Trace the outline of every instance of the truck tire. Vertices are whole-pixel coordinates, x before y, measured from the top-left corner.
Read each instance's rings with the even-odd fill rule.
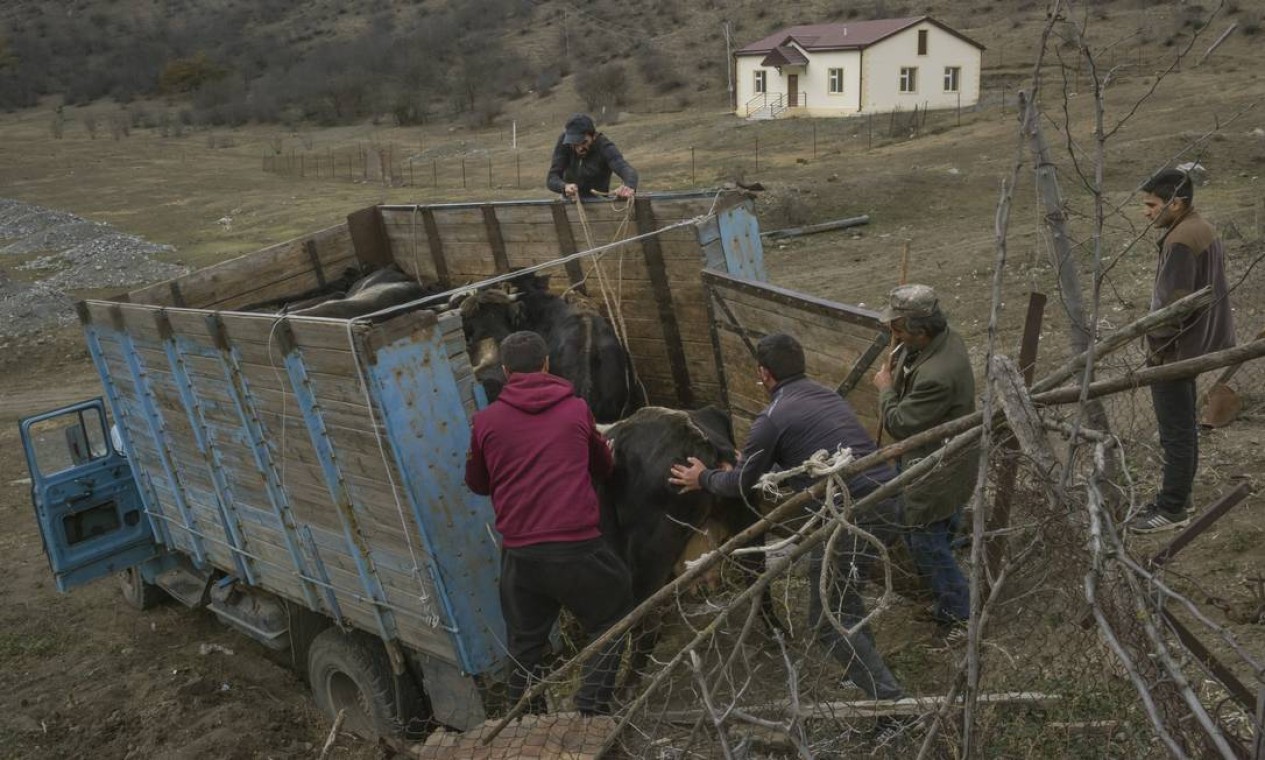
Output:
[[[161,602],[167,594],[157,585],[146,582],[138,568],[133,567],[123,571],[118,574],[120,589],[125,600],[131,606],[138,610],[144,611],[152,608]]]
[[[332,626],[318,634],[311,642],[307,659],[309,682],[317,705],[333,719],[342,710],[346,711],[343,725],[346,730],[367,739],[401,737],[414,716],[400,713],[404,706],[418,703],[416,699],[397,699],[397,683],[389,659],[381,642],[363,633],[345,633]]]

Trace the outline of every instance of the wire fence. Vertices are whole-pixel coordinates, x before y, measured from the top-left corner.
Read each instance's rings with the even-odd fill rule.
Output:
[[[1015,95],[1002,88],[987,90],[976,104],[946,109],[932,109],[914,100],[908,108],[835,119],[811,118],[779,119],[749,130],[750,135],[722,146],[689,145],[689,162],[656,178],[673,186],[738,178],[778,165],[796,164],[859,150],[869,150],[946,131],[985,118],[1015,119],[1018,106]],[[525,158],[519,148],[468,149],[466,140],[452,145],[436,144],[412,146],[397,142],[369,142],[347,147],[274,147],[260,160],[263,172],[291,178],[381,184],[386,186],[440,189],[518,189],[543,185],[548,156],[533,152]],[[493,145],[506,142],[503,129],[474,144]]]

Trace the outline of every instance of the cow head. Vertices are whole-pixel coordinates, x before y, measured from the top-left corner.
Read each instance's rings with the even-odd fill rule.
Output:
[[[473,293],[455,296],[450,305],[459,309],[463,322],[463,328],[472,364],[477,375],[481,372],[495,368],[499,370],[499,342],[518,328],[521,321],[521,306],[511,294],[500,288],[488,288]]]

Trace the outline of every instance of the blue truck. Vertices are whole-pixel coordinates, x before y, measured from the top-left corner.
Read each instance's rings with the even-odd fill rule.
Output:
[[[170,595],[305,665],[316,703],[331,715],[345,711],[345,727],[363,735],[414,735],[433,722],[465,730],[496,714],[507,666],[497,587],[499,556],[490,503],[462,485],[471,416],[487,402],[473,374],[458,311],[400,306],[353,320],[251,313],[246,306],[308,293],[346,272],[390,265],[451,289],[469,288],[522,267],[543,267],[557,288],[603,289],[602,298],[620,313],[630,351],[651,402],[680,408],[716,402],[731,410],[741,434],[762,403],[742,380],[755,376],[749,340],[773,329],[793,329],[808,339],[810,371],[852,385],[882,344],[874,314],[769,286],[751,199],[733,192],[646,195],[627,207],[593,202],[582,209],[557,201],[375,206],[349,215],[346,223],[124,295],[77,304],[89,352],[102,384],[103,396],[22,420],[21,429],[45,551],[59,591],[104,578],[119,578],[125,599],[141,610]]]

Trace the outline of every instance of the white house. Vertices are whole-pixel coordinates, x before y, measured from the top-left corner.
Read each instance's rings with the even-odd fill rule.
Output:
[[[791,116],[833,117],[919,108],[953,108],[973,105],[979,100],[982,57],[984,46],[928,16],[909,18],[792,26],[735,51],[735,114],[749,118],[771,118]]]

